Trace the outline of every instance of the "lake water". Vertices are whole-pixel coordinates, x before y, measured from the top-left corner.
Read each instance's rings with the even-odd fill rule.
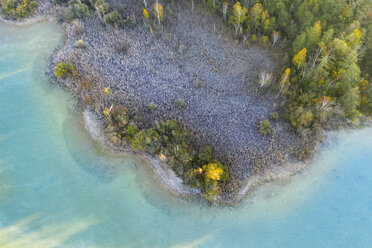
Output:
[[[162,247],[193,247],[248,247],[309,248],[372,247],[372,128],[367,128],[341,134],[324,149],[305,172],[286,182],[268,184],[259,188],[254,194],[235,207],[212,207],[199,200],[189,201],[172,196],[158,187],[140,159],[130,155],[110,154],[101,150],[90,138],[83,127],[81,115],[74,111],[76,103],[65,91],[49,81],[44,74],[48,57],[63,39],[56,23],[43,23],[27,27],[6,26],[0,22],[0,247],[16,248],[83,247]]]

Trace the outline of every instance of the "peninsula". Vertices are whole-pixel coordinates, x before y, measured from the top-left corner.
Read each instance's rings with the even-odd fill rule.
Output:
[[[324,137],[324,131],[367,124],[372,112],[371,66],[372,48],[371,4],[366,1],[323,0],[315,1],[278,0],[274,1],[255,1],[189,0],[185,1],[161,0],[53,0],[1,0],[1,17],[6,21],[17,23],[54,17],[63,27],[65,38],[63,45],[57,49],[50,60],[49,75],[76,96],[83,111],[101,126],[105,144],[114,149],[140,153],[154,163],[169,167],[189,190],[179,192],[186,195],[202,195],[211,202],[236,203],[253,187],[263,182],[292,175],[301,170],[311,158]]]

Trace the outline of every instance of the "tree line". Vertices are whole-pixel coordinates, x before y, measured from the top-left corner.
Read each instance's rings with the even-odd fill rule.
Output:
[[[281,74],[275,82],[271,82],[271,86],[276,89],[285,104],[285,114],[293,126],[300,130],[311,128],[315,130],[331,125],[338,126],[344,123],[358,124],[362,118],[372,114],[372,92],[370,78],[372,51],[371,43],[372,35],[372,4],[366,0],[266,0],[221,1],[217,0],[201,0],[214,12],[222,16],[228,25],[234,28],[236,38],[244,43],[255,42],[265,46],[275,46],[280,45],[290,58],[282,70]],[[261,87],[272,79],[267,77],[266,81],[260,80]]]

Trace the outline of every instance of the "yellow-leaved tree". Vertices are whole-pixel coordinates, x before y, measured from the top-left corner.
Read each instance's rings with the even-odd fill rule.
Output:
[[[149,14],[146,8],[144,8],[143,11],[143,16],[147,19],[149,19]]]
[[[241,24],[245,21],[247,17],[247,13],[248,11],[246,7],[242,7],[240,3],[241,2],[237,2],[233,7],[233,16],[236,29],[236,37],[241,28]]]
[[[203,177],[204,185],[203,187],[204,195],[209,201],[214,201],[220,190],[218,183],[219,182],[223,182],[227,180],[228,178],[228,174],[225,167],[219,162],[215,161],[208,164],[204,165],[200,171],[201,172],[197,171],[198,174],[203,173]]]
[[[347,42],[350,47],[355,48],[361,43],[362,33],[357,27],[356,29],[347,36],[346,39]]]
[[[362,35],[361,31],[357,28],[354,30],[354,34],[357,40],[360,40],[362,36]]]
[[[297,55],[295,55],[292,61],[293,64],[299,68],[304,64],[306,60],[307,50],[308,49],[304,48],[303,49],[299,51]]]
[[[315,22],[314,26],[314,30],[315,30],[317,35],[320,37],[322,33],[322,30],[321,23],[322,22],[318,21],[316,22]]]
[[[157,2],[153,4],[154,14],[158,21],[159,26],[160,25],[162,20],[163,20],[164,16],[164,13],[163,6]]]
[[[280,82],[280,89],[279,93],[282,94],[283,94],[288,87],[290,83],[289,80],[290,74],[290,70],[291,72],[290,68],[287,68],[282,75]]]
[[[209,164],[204,167],[204,168],[207,180],[212,180],[219,181],[223,172],[223,170],[216,165],[218,164],[212,163]]]

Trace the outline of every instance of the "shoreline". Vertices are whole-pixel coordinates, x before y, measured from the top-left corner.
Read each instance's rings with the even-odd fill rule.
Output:
[[[217,204],[222,204],[233,205],[239,202],[261,185],[270,182],[286,180],[303,171],[309,165],[312,160],[314,155],[319,151],[319,147],[325,143],[324,140],[314,142],[314,147],[309,141],[303,140],[302,143],[311,146],[308,159],[307,157],[304,162],[295,162],[296,159],[287,154],[289,152],[286,147],[270,147],[274,151],[279,151],[281,155],[279,161],[272,160],[262,157],[266,160],[261,163],[260,157],[259,159],[244,162],[253,164],[259,162],[258,173],[245,172],[246,168],[237,166],[234,170],[238,171],[241,170],[244,178],[235,178],[232,186],[233,192],[223,192],[217,199]],[[82,109],[82,113],[86,129],[95,141],[105,148],[116,151],[139,155],[151,169],[157,182],[166,190],[175,195],[189,198],[202,196],[200,191],[183,184],[183,180],[175,174],[175,172],[170,167],[155,156],[144,152],[136,152],[129,148],[124,146],[119,146],[110,142],[105,136],[103,127],[105,123],[99,119],[98,115],[100,108],[103,103],[93,93],[92,98],[98,102],[94,106],[95,110]],[[55,52],[51,57],[48,74],[53,81],[52,71],[55,61],[59,54],[61,58],[68,57],[69,53],[76,51],[73,44],[69,40],[68,28],[72,28],[69,23],[63,30],[66,41]],[[57,16],[44,16],[40,14],[25,21],[13,21],[5,20],[0,15],[0,20],[9,25],[25,26],[47,21],[53,21],[57,20]],[[57,80],[57,84],[65,88],[81,102],[84,95],[80,92],[76,84],[73,80]],[[276,132],[283,132],[285,136],[288,130],[279,125],[283,123],[275,123],[278,127]],[[99,90],[102,85],[98,85],[93,90]],[[95,68],[84,67],[82,72],[86,69],[93,69]],[[328,136],[325,134],[321,134],[322,139]],[[262,147],[251,147],[254,149],[262,149]],[[290,147],[297,143],[293,142],[288,146]],[[279,142],[272,141],[274,146]],[[125,102],[125,98],[117,98]],[[259,142],[264,143],[263,139]],[[119,88],[119,94],[122,89]],[[251,134],[248,131],[247,135]],[[272,140],[276,139],[273,136]]]
[[[0,22],[2,22],[6,24],[7,25],[23,26],[27,26],[32,25],[43,22],[49,22],[56,21],[57,19],[56,17],[52,16],[41,16],[43,15],[33,17],[29,19],[22,21],[7,20],[5,19],[0,15]]]
[[[180,197],[189,198],[202,197],[200,190],[184,185],[182,179],[178,177],[170,167],[154,156],[143,152],[134,152],[132,149],[115,146],[106,139],[103,128],[103,124],[99,119],[97,115],[87,108],[82,112],[85,128],[92,138],[95,141],[102,147],[116,152],[137,155],[151,170],[155,179],[160,185],[165,190],[169,193]],[[246,180],[243,186],[236,194],[222,195],[218,197],[217,202],[218,204],[227,205],[235,205],[240,202],[260,186],[267,183],[282,181],[288,181],[294,176],[302,172],[310,165],[311,160],[305,162],[293,164],[289,164],[271,169],[268,169],[260,175],[255,175]],[[317,148],[321,146],[323,144],[319,144]]]
[[[108,141],[102,132],[103,130],[96,129],[101,126],[102,127],[104,123],[96,116],[96,122],[92,125],[96,127],[91,127],[92,123],[84,125],[94,140],[98,142],[104,147],[112,150],[139,155],[150,167],[160,185],[172,194],[183,197],[191,198],[196,197],[202,197],[202,193],[198,190],[190,187],[183,184],[183,180],[175,174],[175,172],[167,165],[154,156],[144,152],[134,152],[131,148],[119,147]],[[290,161],[288,161],[289,165],[282,168],[281,164],[278,169],[273,167],[276,171],[269,169],[264,169],[257,175],[250,175],[244,180],[235,181],[234,191],[229,193],[223,192],[217,198],[216,202],[219,204],[234,205],[239,202],[244,198],[258,186],[266,182],[277,180],[281,180],[289,178],[295,174],[299,173],[303,168],[297,169],[298,165],[294,171],[291,167]],[[39,15],[24,21],[11,21],[2,19],[5,23],[9,25],[24,26],[36,24],[45,21],[55,21],[57,17]],[[57,80],[57,84],[62,86],[80,100],[81,97],[77,91],[74,81],[66,80],[61,81]],[[67,45],[66,40],[69,36],[65,26],[64,30],[65,40],[63,45],[57,49],[51,57],[52,59],[48,70],[52,70],[53,62],[53,57],[60,52]],[[93,117],[84,110],[82,113],[84,117],[84,121],[87,122],[87,117]],[[48,73],[52,80],[54,80],[50,71]],[[92,112],[90,113],[95,115],[97,114]]]
[[[64,26],[65,36],[64,44],[55,51],[48,73],[54,80],[53,69],[59,62],[68,61],[78,68],[79,78],[57,79],[57,82],[78,98],[82,106],[89,106],[102,119],[103,110],[113,104],[126,107],[141,120],[137,122],[141,130],[147,128],[155,121],[163,121],[174,119],[190,131],[192,140],[190,145],[194,152],[200,151],[203,146],[211,146],[216,159],[227,166],[231,178],[221,186],[221,196],[217,201],[221,203],[232,204],[242,199],[262,179],[265,169],[297,161],[297,154],[304,145],[314,146],[293,132],[288,123],[282,119],[272,120],[273,128],[272,136],[261,135],[257,129],[257,122],[278,108],[270,97],[264,97],[264,94],[256,84],[257,66],[268,63],[273,65],[272,57],[268,51],[255,47],[247,48],[235,43],[228,35],[216,31],[206,21],[214,17],[210,14],[206,16],[200,14],[194,23],[185,9],[180,21],[174,20],[165,29],[162,36],[152,35],[140,25],[135,30],[107,28],[94,18],[88,18],[84,20],[77,20]],[[204,42],[198,42],[175,39],[170,36],[174,30],[196,30],[192,28],[180,29],[179,25],[183,25],[201,25],[195,35],[207,40],[222,48],[195,53],[199,49],[203,49]],[[231,74],[220,74],[208,61],[219,58],[219,63],[228,63],[228,68],[220,68],[228,70]],[[129,52],[124,54],[115,52],[119,37],[125,37],[125,42],[128,42]],[[185,107],[179,108],[174,102],[180,97],[185,100]],[[200,85],[194,85],[195,73],[209,82],[199,80]],[[149,111],[148,102],[155,102],[156,110]],[[85,44],[83,48],[76,47],[76,42],[80,38]],[[86,80],[91,83],[88,89],[84,89],[81,83]],[[243,61],[244,66],[235,68],[236,59]],[[165,72],[152,74],[155,65]],[[249,78],[242,81],[239,75],[244,76],[248,67]],[[239,57],[231,60],[231,53],[240,52]],[[110,96],[103,94],[105,88],[110,89]],[[252,177],[261,179],[250,184]],[[229,75],[234,79],[228,84],[224,83],[229,79]],[[180,66],[174,67],[169,65],[172,61]],[[167,48],[162,46],[169,42],[172,46]],[[182,69],[184,62],[189,69]],[[180,33],[179,37],[184,37],[187,33]],[[86,102],[87,96],[91,99],[91,103]],[[217,85],[213,79],[220,78]],[[171,72],[170,68],[175,69],[176,73]],[[186,175],[184,170],[179,176]],[[163,57],[158,61],[158,55]],[[201,98],[204,101],[194,101]],[[144,45],[146,49],[139,49]],[[179,54],[179,57],[171,55]]]
[[[183,184],[183,180],[177,176],[174,172],[168,165],[164,163],[159,159],[154,156],[148,154],[144,152],[135,152],[129,148],[118,147],[109,142],[105,137],[103,127],[97,115],[90,110],[86,108],[82,113],[84,122],[84,126],[94,141],[96,141],[101,147],[121,153],[125,153],[129,154],[138,155],[141,160],[143,160],[146,165],[150,167],[154,175],[157,182],[165,189],[172,194],[183,197],[191,198],[196,197],[202,196],[200,190],[192,188]]]

